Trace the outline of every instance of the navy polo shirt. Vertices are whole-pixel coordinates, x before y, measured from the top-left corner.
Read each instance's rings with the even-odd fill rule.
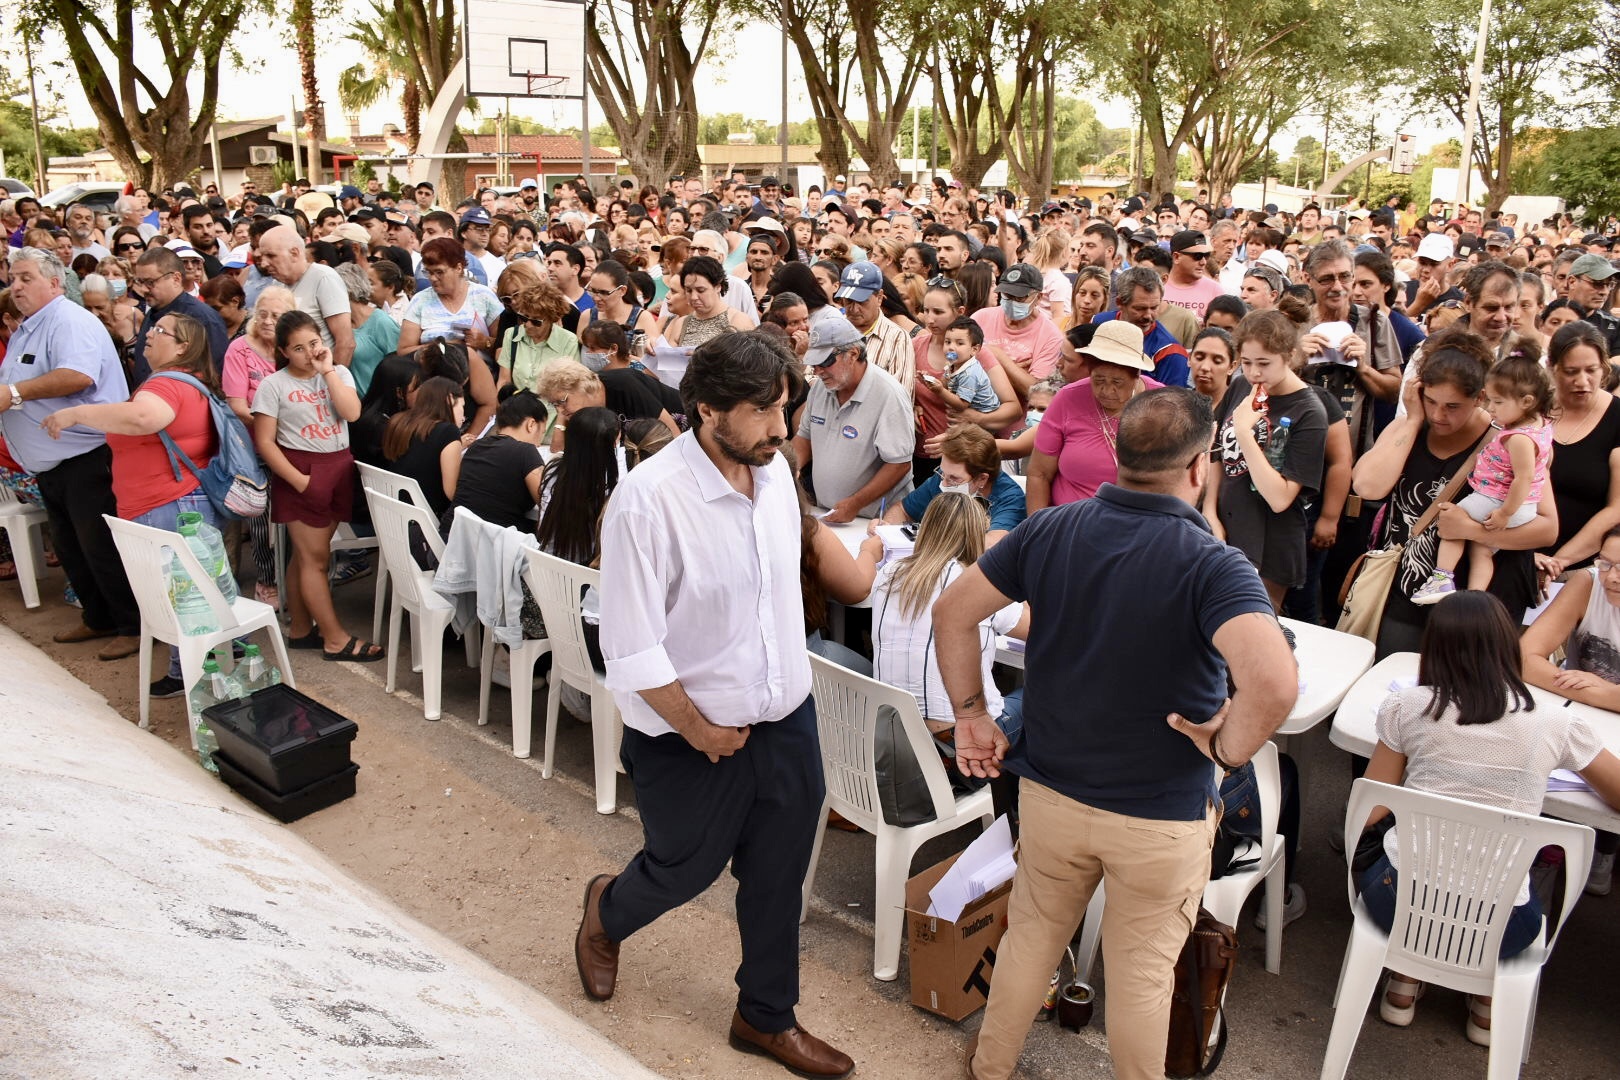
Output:
[[[1096,498],[1047,509],[1029,518],[982,556],[977,564],[993,586],[1012,600],[1030,602],[1031,620],[1026,651],[1023,732],[1004,762],[1008,770],[1098,809],[1139,818],[1199,821],[1216,793],[1212,764],[1187,738],[1166,724],[1171,711],[1201,723],[1216,714],[1227,695],[1227,666],[1213,645],[1213,634],[1230,619],[1252,612],[1271,614],[1273,609],[1256,571],[1241,552],[1215,539],[1202,516],[1179,498],[1103,484]]]
[[[1010,531],[1027,517],[1025,492],[1011,476],[1002,471],[997,471],[989,496],[989,531]],[[905,497],[902,504],[907,517],[914,522],[920,522],[927,508],[940,491],[941,481],[939,475],[931,475],[923,484]]]
[[[163,317],[170,314],[184,315],[200,323],[204,328],[209,344],[209,350],[217,372],[222,370],[224,354],[229,342],[229,336],[220,315],[199,298],[183,291],[172,303],[160,308],[149,308],[132,347],[134,384],[138,386],[151,374],[151,367],[145,356],[146,342],[151,329]]]

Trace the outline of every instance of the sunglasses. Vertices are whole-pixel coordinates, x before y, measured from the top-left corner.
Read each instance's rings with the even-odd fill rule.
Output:
[[[547,326],[551,324],[551,320],[541,317],[526,316],[521,316],[524,323],[529,326]]]
[[[1177,253],[1190,258],[1196,261],[1204,261],[1209,257],[1210,253],[1206,252],[1196,252],[1184,251]]]
[[[115,252],[137,251],[143,249],[144,245],[137,243],[123,243],[115,246]]]
[[[603,299],[610,297],[625,286],[616,286],[609,289],[587,289],[586,292],[593,297]]]
[[[950,291],[957,296],[961,296],[963,292],[963,286],[954,279],[944,275],[937,275],[928,279],[925,284],[928,289],[944,289]]]

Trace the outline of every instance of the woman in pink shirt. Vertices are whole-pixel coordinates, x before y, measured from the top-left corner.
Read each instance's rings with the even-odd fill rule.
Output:
[[[1090,377],[1068,385],[1057,393],[1036,430],[1035,447],[1028,466],[1025,495],[1028,512],[1094,497],[1101,485],[1118,480],[1117,436],[1120,413],[1135,394],[1162,385],[1143,374],[1154,367],[1142,351],[1142,331],[1133,324],[1115,320],[1099,325],[1090,344],[1078,352],[1093,363]]]

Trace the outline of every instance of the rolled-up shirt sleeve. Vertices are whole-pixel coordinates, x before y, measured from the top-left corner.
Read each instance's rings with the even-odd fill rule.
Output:
[[[606,669],[606,685],[614,692],[633,693],[674,683],[679,678],[665,648],[669,567],[662,564],[670,557],[666,545],[658,541],[655,521],[636,512],[613,512],[611,507],[602,526],[601,642]]]

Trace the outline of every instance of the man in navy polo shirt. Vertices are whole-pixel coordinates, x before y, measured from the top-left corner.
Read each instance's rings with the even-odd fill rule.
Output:
[[[1185,388],[1160,388],[1137,396],[1122,412],[1118,436],[1119,484],[1103,484],[1096,498],[1043,510],[1019,525],[944,592],[932,611],[939,664],[955,713],[957,762],[964,774],[992,778],[1004,767],[1018,776],[1022,823],[1019,862],[985,1019],[968,1061],[969,1075],[989,1080],[1009,1077],[1057,963],[1101,879],[1109,879],[1102,934],[1109,977],[1107,1032],[1116,1078],[1163,1080],[1174,962],[1193,925],[1208,875],[1218,793],[1211,762],[1229,769],[1244,764],[1285,720],[1297,697],[1297,668],[1258,576],[1240,552],[1216,540],[1194,506],[1208,479],[1212,416],[1206,399]],[[985,710],[979,656],[979,621],[1017,600],[1030,603],[1024,725],[1013,747]]]

